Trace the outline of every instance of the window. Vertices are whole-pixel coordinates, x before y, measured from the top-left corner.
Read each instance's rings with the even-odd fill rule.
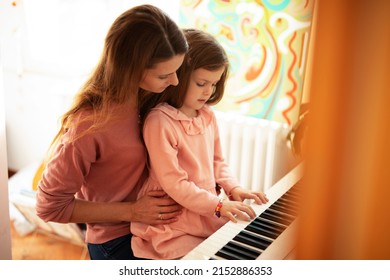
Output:
[[[150,1],[118,0],[114,1],[106,0],[36,0],[32,1],[19,1],[20,7],[14,7],[21,9],[20,15],[24,18],[20,40],[21,40],[22,64],[23,70],[63,76],[78,76],[88,74],[98,61],[103,45],[105,36],[109,28],[117,16],[127,9],[138,4],[150,3],[168,11],[168,7],[161,6],[167,1]],[[178,17],[178,1],[176,5],[170,1],[169,12],[172,17]],[[177,10],[172,8],[177,6]]]

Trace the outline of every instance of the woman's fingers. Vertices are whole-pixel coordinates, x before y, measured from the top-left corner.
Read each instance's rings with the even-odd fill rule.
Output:
[[[147,196],[151,197],[155,199],[156,205],[163,206],[165,206],[178,205],[176,201],[175,201],[167,195],[164,191],[157,190],[155,191],[151,191],[147,193]]]
[[[159,213],[156,217],[156,224],[168,224],[177,221],[178,219],[177,217],[180,212],[162,212],[164,213]]]
[[[172,213],[174,216],[175,214],[177,215],[181,213],[182,211],[182,206],[178,204],[173,204],[175,205],[159,205],[158,208],[158,213]]]
[[[154,191],[149,191],[147,194],[147,195],[155,197],[163,197],[168,195],[164,192],[166,191],[160,190],[152,190]]]
[[[133,204],[133,212],[135,215],[132,221],[137,221],[142,222],[148,224],[164,224],[171,223],[177,221],[177,216],[182,213],[182,206],[178,204],[172,199],[166,195],[165,191],[151,191],[142,197]]]

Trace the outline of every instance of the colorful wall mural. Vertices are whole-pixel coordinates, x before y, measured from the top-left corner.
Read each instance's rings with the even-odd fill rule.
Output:
[[[314,7],[314,0],[188,0],[181,0],[179,22],[182,27],[195,27],[206,31],[214,35],[224,47],[229,57],[231,65],[231,70],[224,99],[214,107],[218,110],[286,123],[290,125],[296,121],[298,116],[304,81],[312,18]]]

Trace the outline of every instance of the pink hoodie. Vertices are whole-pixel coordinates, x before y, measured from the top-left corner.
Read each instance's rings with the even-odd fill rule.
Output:
[[[177,109],[167,104],[160,104],[150,112],[145,123],[144,132],[144,137],[150,158],[150,176],[139,193],[139,197],[143,195],[150,190],[162,189],[171,197],[185,208],[179,217],[179,221],[168,225],[152,226],[140,223],[131,223],[131,230],[134,235],[132,239],[132,246],[135,256],[151,259],[174,259],[182,257],[227,222],[225,218],[218,218],[213,214],[220,199],[217,195],[215,187],[217,182],[227,194],[234,187],[239,185],[238,181],[232,176],[222,154],[217,123],[213,111],[207,106],[203,107],[195,118],[190,118]]]

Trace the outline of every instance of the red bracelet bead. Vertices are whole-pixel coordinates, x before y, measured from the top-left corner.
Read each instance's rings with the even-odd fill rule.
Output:
[[[215,214],[219,219],[221,216],[220,209],[221,209],[223,205],[222,200],[220,200],[215,209]]]

